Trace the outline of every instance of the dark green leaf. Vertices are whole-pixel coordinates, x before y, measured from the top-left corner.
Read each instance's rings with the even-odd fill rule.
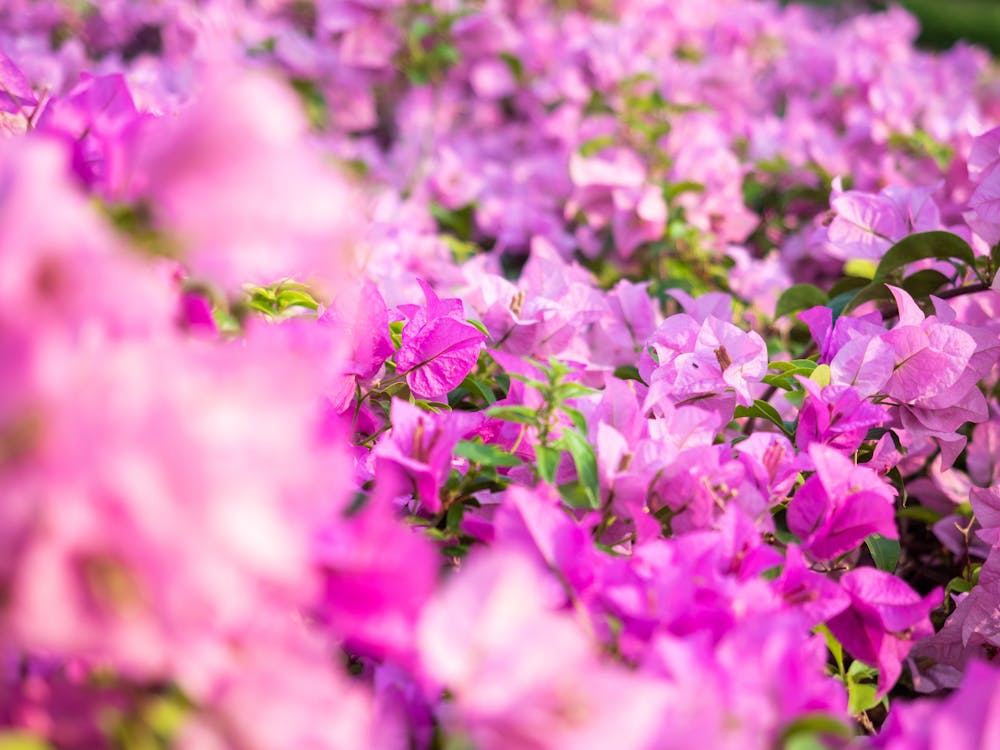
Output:
[[[900,555],[901,546],[898,540],[890,539],[879,534],[872,534],[865,541],[876,567],[880,570],[891,573],[895,571]]]
[[[859,292],[855,289],[851,289],[831,297],[827,306],[831,308],[833,321],[837,320]]]
[[[874,281],[884,281],[896,269],[918,260],[930,258],[947,259],[956,259],[970,266],[975,265],[975,256],[969,244],[959,236],[945,231],[932,231],[910,235],[892,246],[882,258],[876,270]]]
[[[869,281],[861,277],[845,276],[833,284],[829,291],[828,295],[831,300],[846,292],[855,291],[867,285]]]
[[[886,286],[880,280],[875,280],[867,285],[852,296],[844,308],[846,312],[854,309],[866,302],[879,299],[888,300],[892,300],[892,295]]]
[[[826,305],[829,300],[827,294],[817,287],[810,284],[796,284],[783,292],[777,300],[774,318],[780,318],[790,313],[818,306]]]
[[[461,385],[479,394],[488,404],[492,405],[496,401],[496,397],[488,386],[478,380],[470,373],[463,381]]]
[[[633,365],[623,365],[616,368],[614,372],[614,376],[619,379],[626,380],[632,380],[641,381],[641,377],[639,373],[638,368]]]
[[[927,297],[935,292],[950,282],[949,278],[939,271],[932,269],[923,269],[911,275],[904,280],[902,284],[902,288],[915,298]]]

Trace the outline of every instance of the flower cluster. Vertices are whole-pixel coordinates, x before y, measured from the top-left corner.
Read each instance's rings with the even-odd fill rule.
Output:
[[[996,748],[1000,593],[1000,107],[989,57],[970,46],[935,55],[915,49],[916,25],[903,10],[850,16],[756,0],[618,0],[590,3],[418,0],[179,0],[169,3],[8,0],[0,15],[0,748],[237,750],[599,748],[895,750]]]

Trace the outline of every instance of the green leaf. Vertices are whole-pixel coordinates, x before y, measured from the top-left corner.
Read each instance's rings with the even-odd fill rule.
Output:
[[[471,238],[475,223],[474,218],[475,204],[468,204],[456,209],[450,209],[436,202],[432,202],[429,207],[431,214],[437,223],[441,231],[453,233],[460,240],[467,241]]]
[[[476,328],[487,337],[488,340],[492,338],[488,330],[485,325],[481,322],[477,320],[472,319],[468,319],[466,322]]]
[[[858,294],[857,289],[850,289],[834,296],[832,296],[827,306],[832,310],[832,317],[834,322],[841,316],[847,307]]]
[[[876,567],[880,570],[891,573],[896,569],[900,555],[900,544],[898,540],[890,539],[879,534],[872,534],[865,541]]]
[[[787,725],[781,736],[781,745],[787,748],[794,737],[801,735],[829,735],[837,737],[850,738],[852,734],[850,728],[839,719],[829,714],[816,712],[802,715]]]
[[[803,374],[808,375],[817,367],[817,363],[809,359],[796,359],[789,361],[774,361],[769,363],[769,368],[785,372],[796,374]]]
[[[848,693],[849,703],[848,710],[850,714],[855,715],[862,713],[872,708],[880,702],[880,699],[876,697],[877,691],[877,685],[870,683],[864,683],[848,681]]]
[[[308,293],[304,291],[296,289],[281,289],[277,294],[277,305],[279,310],[284,310],[290,307],[303,307],[315,311],[319,306],[317,301]]]
[[[972,590],[973,584],[964,578],[960,577],[955,577],[949,581],[945,589],[944,595],[946,603],[952,593],[966,593]]]
[[[831,750],[830,746],[814,734],[799,733],[792,736],[785,740],[782,746],[782,750]]]
[[[547,483],[551,485],[555,483],[555,474],[561,457],[561,453],[553,447],[539,445],[535,446],[536,465],[540,478]]]
[[[910,505],[897,511],[897,516],[916,520],[928,525],[932,525],[941,519],[941,514],[929,508],[919,505]]]
[[[464,378],[461,384],[469,390],[474,391],[480,395],[488,404],[492,405],[497,400],[491,389],[470,374]]]
[[[570,453],[577,471],[578,481],[585,490],[589,508],[596,509],[600,507],[600,496],[596,457],[593,448],[582,434],[574,430],[565,430],[557,443],[559,447],[565,447]]]
[[[779,428],[782,432],[791,437],[777,410],[770,404],[759,399],[750,407],[739,405],[735,407],[735,418],[741,418],[745,417],[752,418],[765,419]]]
[[[485,466],[502,467],[510,467],[517,466],[523,463],[519,458],[494,445],[465,440],[461,440],[455,445],[454,454],[465,458],[472,462]]]
[[[506,421],[529,425],[538,426],[538,416],[537,411],[525,406],[511,405],[513,406],[495,406],[486,411],[487,416],[492,417]]]
[[[621,365],[615,369],[614,374],[615,377],[622,380],[634,380],[642,382],[640,374],[637,367],[633,365]]]
[[[823,635],[828,649],[833,656],[838,669],[838,672],[842,677],[845,673],[843,654],[843,648],[840,642],[832,633],[826,625],[820,624],[813,630]]]
[[[588,158],[595,155],[606,148],[614,145],[615,141],[614,137],[609,135],[604,135],[595,137],[583,142],[578,149],[581,156]]]
[[[596,389],[585,386],[579,383],[571,382],[564,382],[556,386],[555,391],[555,397],[557,401],[561,402],[594,394],[598,392]]]
[[[812,380],[822,387],[829,385],[831,381],[831,370],[828,364],[822,364],[813,369],[808,378]]]
[[[867,285],[869,280],[858,277],[848,276],[844,276],[833,284],[828,293],[831,300],[844,293],[857,290]]]
[[[924,269],[914,273],[902,281],[902,288],[915,298],[927,297],[935,292],[943,286],[950,283],[949,279],[945,274],[933,269]]]
[[[52,750],[52,746],[47,742],[41,738],[27,732],[17,731],[4,731],[0,733],[0,750]]]
[[[810,284],[796,284],[783,292],[777,300],[774,318],[778,319],[788,314],[813,307],[826,305],[829,300],[827,294],[817,287]]]
[[[573,423],[575,428],[583,434],[587,434],[587,424],[586,417],[579,410],[561,403],[558,407],[558,409],[566,414]]]
[[[975,265],[975,256],[969,244],[959,236],[945,231],[930,231],[911,235],[898,242],[889,249],[880,261],[873,278],[874,281],[884,281],[896,269],[918,260],[930,258],[947,259],[956,259],[970,266]]]
[[[878,670],[858,660],[854,660],[847,672],[848,677],[854,681],[873,680],[877,678],[878,674]]]
[[[887,287],[880,280],[876,280],[861,289],[850,298],[844,308],[844,311],[849,311],[854,309],[866,302],[878,299],[891,300],[892,296]]]

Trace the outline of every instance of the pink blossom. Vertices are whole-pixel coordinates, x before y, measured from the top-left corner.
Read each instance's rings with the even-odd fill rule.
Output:
[[[884,695],[896,682],[901,672],[901,665],[914,642],[934,633],[928,614],[941,600],[940,590],[936,590],[922,598],[903,581],[888,573],[871,568],[859,568],[846,573],[839,583],[851,600],[850,608],[828,621],[828,626],[850,654],[856,658],[879,669],[878,696]]]
[[[455,299],[440,300],[427,283],[421,282],[426,300],[425,306],[406,306],[400,308],[408,319],[403,329],[401,343],[396,359],[397,372],[406,375],[406,381],[414,395],[422,398],[441,399],[461,382],[474,366],[486,337],[480,331],[466,322],[463,316],[461,300]]]
[[[818,559],[829,560],[855,548],[869,535],[877,533],[892,539],[899,538],[895,523],[893,501],[895,492],[869,468],[855,465],[839,452],[818,442],[809,447],[809,456],[817,471],[798,489],[789,504],[787,517],[789,529],[802,539],[802,548]]]

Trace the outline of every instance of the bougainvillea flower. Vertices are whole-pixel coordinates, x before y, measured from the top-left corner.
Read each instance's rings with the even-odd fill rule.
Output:
[[[486,338],[480,330],[465,321],[461,301],[457,299],[441,300],[426,282],[420,281],[427,303],[423,306],[407,306],[401,309],[408,318],[403,328],[400,348],[396,356],[397,372],[406,376],[406,381],[414,395],[421,398],[440,399],[457,386],[474,367]]]
[[[800,410],[795,436],[796,446],[800,451],[806,451],[812,443],[824,443],[846,455],[853,453],[861,444],[870,429],[883,424],[889,419],[883,407],[861,398],[855,387],[847,385],[830,385],[823,388],[813,380],[799,377],[799,381],[807,394]]]
[[[114,198],[122,197],[134,166],[131,162],[140,127],[146,119],[137,110],[125,79],[120,73],[97,77],[84,74],[76,87],[67,96],[51,101],[37,124],[39,130],[64,139],[72,149],[74,171],[87,187],[99,187],[104,195]]]
[[[773,582],[774,589],[790,606],[801,611],[807,622],[812,626],[826,621],[845,610],[850,604],[850,598],[842,588],[825,576],[810,569],[807,564],[799,547],[791,544],[787,550],[781,575]]]
[[[738,402],[745,405],[754,403],[750,385],[760,381],[767,372],[767,352],[764,340],[753,331],[746,332],[725,321],[709,316],[699,325],[689,315],[676,315],[666,319],[647,341],[647,346],[655,355],[655,361],[645,354],[640,370],[651,384],[648,402],[655,402],[663,392],[671,392],[677,401],[719,394],[731,388],[736,392]]]
[[[942,700],[920,700],[907,703],[895,703],[889,718],[879,735],[873,741],[873,746],[879,750],[948,750],[958,747],[969,750],[989,750],[1000,746],[1000,668],[981,662],[971,664],[959,689]]]
[[[551,611],[549,586],[532,562],[511,552],[496,551],[472,557],[439,596],[426,608],[417,628],[423,667],[431,680],[447,688],[454,699],[441,709],[447,726],[466,732],[482,750],[502,750],[514,742],[523,747],[559,750],[604,748],[611,744],[633,748],[651,748],[667,698],[664,688],[648,677],[600,661],[593,652],[583,629],[568,614]]]
[[[787,519],[789,529],[802,540],[802,548],[818,559],[828,560],[853,549],[871,534],[878,533],[893,539],[898,538],[893,502],[896,492],[872,470],[864,466],[858,466],[836,450],[815,442],[809,449],[809,457],[816,468],[816,473],[797,490],[788,506]]]
[[[434,590],[438,571],[437,554],[430,542],[415,529],[409,528],[395,516],[390,500],[398,485],[382,475],[378,489],[356,513],[333,517],[318,531],[315,549],[315,563],[321,575],[322,589],[315,612],[333,631],[359,653],[376,658],[389,657],[410,666],[415,643],[414,622]]]
[[[900,675],[903,661],[914,642],[933,634],[934,630],[928,615],[941,601],[941,589],[933,591],[925,597],[921,597],[906,583],[892,574],[872,568],[859,568],[846,573],[840,580],[840,585],[851,598],[850,607],[828,621],[828,627],[853,657],[878,668],[878,696],[884,695],[891,689]]]
[[[995,545],[979,573],[978,583],[969,592],[953,596],[956,607],[940,630],[916,645],[912,652],[910,662],[913,668],[915,687],[922,692],[929,692],[943,688],[954,688],[958,686],[963,672],[970,662],[980,659],[991,659],[1000,647],[1000,556]]]
[[[857,191],[835,192],[831,203],[836,214],[828,229],[829,242],[839,256],[845,259],[858,258],[878,261],[893,244],[909,234],[940,229],[940,211],[931,197],[936,187],[913,189],[890,186],[877,195]]]
[[[438,414],[423,410],[401,399],[393,399],[390,417],[393,431],[376,446],[375,454],[380,464],[393,466],[412,482],[416,497],[424,507],[435,513],[440,507],[439,492],[450,470],[453,450],[457,442],[484,421],[481,414],[455,411]]]
[[[28,80],[23,73],[8,56],[0,52],[0,94],[0,112],[5,112],[24,115],[26,107],[31,107],[37,104],[37,99]]]

